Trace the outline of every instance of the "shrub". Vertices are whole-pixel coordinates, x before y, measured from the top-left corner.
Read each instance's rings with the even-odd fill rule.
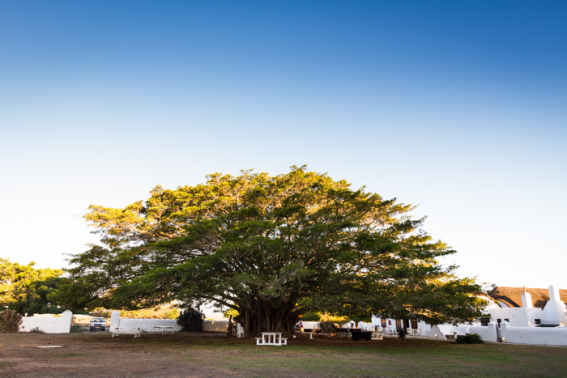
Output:
[[[333,322],[327,321],[329,322],[320,322],[321,331],[324,333],[333,333],[337,332],[337,328]]]
[[[456,341],[456,343],[461,344],[484,344],[484,342],[479,334],[466,334],[465,336],[461,335],[457,336]]]
[[[200,311],[196,310],[192,308],[188,308],[181,312],[177,320],[177,324],[181,326],[183,332],[203,332],[203,316]]]
[[[398,331],[398,336],[401,340],[405,340],[405,338],[407,334],[407,330],[404,328],[400,328]]]
[[[20,324],[22,323],[22,317],[16,312],[12,310],[6,310],[0,313],[0,333],[14,332],[18,332]]]
[[[302,316],[301,320],[304,321],[314,321],[316,322],[321,320],[321,318],[319,314],[311,312],[307,312]]]

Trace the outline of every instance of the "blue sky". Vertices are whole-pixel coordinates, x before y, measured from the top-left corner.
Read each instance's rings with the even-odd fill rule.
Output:
[[[415,216],[429,216],[424,230],[454,247],[459,252],[443,262],[460,264],[459,273],[501,285],[543,287],[553,283],[567,289],[566,193],[567,177],[567,3],[563,1],[135,1],[7,1],[0,1],[0,256],[23,264],[35,259],[39,266],[65,267],[64,254],[84,251],[86,243],[97,241],[80,217],[90,204],[120,207],[145,197],[156,184],[171,188],[203,182],[206,174],[214,172],[237,174],[241,168],[282,174],[292,165],[304,165],[390,198],[419,205]]]

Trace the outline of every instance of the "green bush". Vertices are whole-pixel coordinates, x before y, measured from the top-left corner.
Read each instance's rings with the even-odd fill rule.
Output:
[[[321,332],[326,333],[335,333],[337,332],[337,328],[333,322],[320,322]]]
[[[313,321],[315,322],[320,321],[321,318],[319,314],[311,312],[306,312],[301,319],[303,321]]]
[[[16,311],[10,310],[6,310],[0,313],[0,333],[18,332],[20,324],[22,323],[22,317]]]
[[[196,310],[192,308],[188,308],[181,312],[177,320],[177,324],[181,326],[183,332],[203,332],[203,316],[200,311]]]
[[[465,336],[461,335],[457,336],[456,341],[456,343],[461,344],[484,344],[484,342],[481,337],[477,334],[466,334]]]

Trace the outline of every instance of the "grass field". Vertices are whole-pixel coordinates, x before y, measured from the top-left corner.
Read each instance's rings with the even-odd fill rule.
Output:
[[[144,335],[139,339],[124,335],[112,339],[109,333],[52,335],[50,334],[0,334],[0,377],[88,377],[103,376],[128,377],[326,377],[567,377],[567,348],[544,347],[498,344],[466,345],[420,339],[371,341],[332,340],[322,339],[312,340],[301,338],[290,340],[290,345],[281,347],[262,347],[254,345],[254,339],[229,339],[222,336],[192,334],[158,335]],[[61,348],[37,349],[38,345],[61,345]]]

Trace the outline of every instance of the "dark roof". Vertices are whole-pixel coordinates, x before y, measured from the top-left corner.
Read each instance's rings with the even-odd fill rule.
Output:
[[[499,287],[489,296],[496,300],[506,304],[510,307],[522,307],[521,295],[524,291],[524,287]],[[531,294],[533,306],[543,309],[549,299],[549,293],[548,289],[534,288],[526,288],[526,291]],[[567,290],[559,289],[560,295],[563,301],[567,300]]]

